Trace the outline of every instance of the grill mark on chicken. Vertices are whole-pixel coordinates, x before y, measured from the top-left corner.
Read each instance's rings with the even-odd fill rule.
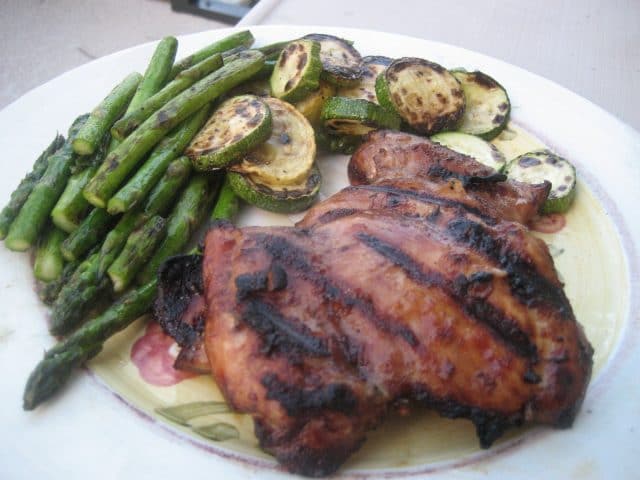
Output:
[[[448,223],[446,230],[454,241],[464,244],[492,260],[507,272],[507,277],[511,291],[522,304],[528,307],[547,308],[551,307],[557,311],[560,318],[575,320],[568,300],[562,288],[551,283],[538,272],[535,267],[522,258],[518,252],[508,249],[500,239],[494,238],[489,230],[485,229],[482,225],[467,218],[457,218]]]
[[[280,266],[274,263],[268,270],[242,274],[237,276],[235,280],[236,288],[236,298],[241,301],[256,292],[263,291],[277,291],[286,288],[287,284],[287,275],[285,270]]]
[[[323,339],[315,337],[305,325],[292,319],[288,319],[271,305],[259,299],[250,299],[245,302],[240,319],[258,333],[263,344],[262,353],[269,354],[275,351],[290,354],[304,354],[321,357],[329,356],[331,352]]]
[[[276,374],[268,373],[263,376],[261,382],[267,391],[267,399],[278,401],[288,414],[293,417],[303,414],[308,414],[325,410],[339,412],[347,415],[352,413],[356,410],[358,403],[357,398],[347,385],[339,383],[334,383],[311,389],[304,389],[280,380]]]
[[[307,259],[305,253],[290,242],[283,238],[276,235],[256,234],[258,241],[273,258],[297,270],[309,281],[318,287],[329,301],[340,303],[343,307],[356,308],[362,312],[366,318],[382,331],[401,337],[413,348],[418,347],[419,342],[414,333],[404,325],[399,325],[392,319],[388,319],[378,313],[370,300],[366,298],[353,296],[346,293],[338,286],[333,283],[327,278],[315,271]]]
[[[472,286],[478,282],[491,281],[493,277],[485,272],[467,277],[459,274],[453,283],[439,273],[426,270],[408,254],[401,249],[375,236],[364,233],[358,233],[356,238],[394,264],[399,267],[415,282],[431,287],[439,288],[460,305],[469,316],[488,327],[517,354],[526,358],[535,358],[537,350],[525,332],[521,330],[515,321],[509,318],[502,312],[482,299],[475,299],[470,292]]]
[[[383,193],[391,197],[406,197],[420,202],[433,204],[444,207],[458,208],[476,216],[490,225],[497,223],[495,218],[487,215],[478,209],[462,202],[440,197],[423,192],[401,189],[390,185],[373,184],[369,185],[363,185],[356,187],[347,187],[367,190],[373,192]]]
[[[438,164],[430,167],[427,173],[428,177],[434,179],[438,179],[446,181],[452,179],[456,179],[460,181],[465,188],[482,187],[488,184],[494,184],[499,182],[503,182],[507,180],[507,176],[503,174],[495,172],[491,174],[482,176],[476,175],[467,175],[450,170]]]

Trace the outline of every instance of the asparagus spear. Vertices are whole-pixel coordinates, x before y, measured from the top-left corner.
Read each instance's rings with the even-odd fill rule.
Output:
[[[115,293],[121,292],[128,287],[135,275],[146,261],[150,258],[153,252],[165,235],[167,221],[162,217],[158,215],[152,217],[138,229],[132,232],[120,254],[107,270],[108,274],[111,279]]]
[[[211,217],[212,220],[224,219],[231,220],[237,215],[239,209],[240,203],[239,197],[235,193],[231,187],[227,176],[225,178],[224,182],[221,188],[214,208]]]
[[[108,200],[118,188],[129,173],[138,163],[141,158],[169,131],[186,118],[216,98],[251,76],[259,70],[264,61],[264,56],[258,52],[253,52],[242,59],[224,66],[193,85],[190,89],[181,93],[150,117],[133,133],[126,138],[105,160],[84,191],[85,196],[93,205],[104,208]]]
[[[92,167],[71,176],[68,181],[66,187],[51,213],[52,220],[57,227],[66,232],[70,233],[77,229],[80,223],[90,208],[90,205],[82,195],[82,191],[90,179],[95,173],[98,167]]]
[[[68,262],[64,264],[61,274],[57,279],[44,283],[38,285],[38,294],[40,299],[47,305],[52,305],[58,296],[59,293],[63,286],[67,284],[80,263],[78,260],[74,262]]]
[[[44,173],[47,167],[49,158],[56,151],[64,145],[64,137],[58,134],[51,143],[40,155],[36,160],[31,171],[22,180],[18,186],[11,195],[8,203],[0,213],[0,240],[5,238],[11,224],[18,214],[19,211],[27,199],[32,190]]]
[[[159,266],[169,257],[182,251],[212,205],[218,185],[217,179],[211,180],[206,176],[202,174],[193,177],[182,194],[180,199],[174,208],[168,220],[166,236],[152,257],[147,263],[144,269],[137,275],[138,284],[145,284],[156,276]]]
[[[70,128],[68,138],[64,145],[49,157],[48,165],[44,173],[33,189],[11,225],[5,240],[5,244],[10,250],[25,251],[33,245],[37,238],[39,233],[44,226],[50,213],[62,192],[70,175],[70,168],[74,154],[71,143],[80,129],[87,119],[85,115],[76,119]]]
[[[166,169],[169,163],[183,151],[205,123],[209,114],[209,105],[208,104],[182,123],[169,135],[161,140],[144,163],[127,183],[110,199],[107,205],[107,210],[112,214],[128,211],[140,202],[149,192],[151,188],[155,185]]]
[[[147,99],[159,91],[165,84],[167,80],[173,64],[177,50],[178,42],[175,37],[169,36],[162,39],[157,46],[141,81],[127,109],[127,112],[136,110]]]
[[[139,73],[135,72],[129,75],[108,94],[103,100],[91,113],[89,118],[80,131],[72,143],[74,151],[80,155],[90,155],[97,149],[100,142],[113,124],[116,119],[122,115],[131,100],[142,77]]]
[[[39,280],[47,282],[55,280],[61,275],[65,263],[60,250],[60,246],[66,235],[63,231],[52,225],[50,225],[48,229],[39,241],[35,256],[34,267],[34,271],[35,277]]]
[[[224,52],[240,46],[250,47],[254,43],[254,38],[250,31],[242,31],[230,35],[219,41],[215,42],[180,60],[173,66],[169,75],[170,79],[174,78],[181,72],[189,68],[207,58],[215,54]]]
[[[119,142],[107,133],[99,147],[93,155],[75,156],[76,162],[72,167],[73,175],[69,181],[65,190],[52,212],[52,218],[57,226],[69,233],[75,230],[89,209],[90,205],[81,192],[96,172],[106,155],[116,148]],[[158,44],[145,73],[126,109],[126,113],[133,111],[148,98],[161,89],[165,82],[174,59],[177,47],[177,40],[173,37],[166,37]]]
[[[138,108],[129,112],[114,124],[111,130],[113,137],[121,141],[138,127],[155,112],[161,108],[172,99],[195,83],[221,67],[223,63],[221,55],[215,55],[206,59],[189,69],[182,72],[172,81],[161,90],[141,103]]]
[[[32,410],[55,394],[66,382],[75,368],[79,367],[100,352],[105,341],[115,333],[127,327],[136,319],[148,311],[151,306],[156,294],[158,280],[154,279],[142,287],[132,290],[118,299],[114,304],[98,316],[92,319],[64,340],[60,342],[45,354],[44,358],[36,367],[28,379],[23,396],[23,409]]]
[[[169,166],[163,176],[150,193],[145,203],[144,207],[130,210],[123,215],[116,226],[109,233],[101,246],[100,257],[99,274],[103,274],[119,254],[123,247],[130,233],[144,223],[147,219],[156,214],[163,215],[190,175],[191,169],[191,163],[189,159],[183,156],[173,161]]]
[[[52,307],[50,327],[50,332],[55,335],[64,335],[76,328],[82,321],[87,311],[100,294],[106,292],[109,286],[109,281],[107,277],[98,275],[99,255],[96,251],[79,265],[68,281],[61,289]]]
[[[66,260],[71,261],[81,259],[83,255],[99,242],[109,230],[115,221],[117,217],[109,215],[107,211],[99,208],[94,208],[80,224],[77,229],[70,234],[61,245],[61,250],[63,255]]]
[[[64,340],[60,342],[46,353],[43,360],[38,364],[28,379],[23,397],[23,409],[31,410],[50,398],[65,384],[74,370],[99,353],[104,342],[115,333],[125,328],[137,318],[149,310],[156,296],[157,278],[154,277],[142,286],[125,294],[114,304],[100,315],[89,321]],[[212,197],[213,193],[201,188],[206,182],[206,178],[201,175],[195,177],[183,194],[181,200],[176,206],[170,218],[170,223],[183,216],[194,218],[193,201],[187,201],[187,197],[197,197],[196,192],[201,191],[205,197]],[[234,209],[220,208],[220,212],[232,212]],[[223,198],[230,199],[228,194],[218,200]],[[190,221],[185,225],[193,225]]]

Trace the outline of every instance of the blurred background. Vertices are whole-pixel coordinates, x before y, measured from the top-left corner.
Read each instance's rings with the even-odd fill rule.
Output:
[[[0,0],[0,106],[4,107],[31,89],[74,67],[119,50],[169,35],[179,35],[242,24],[303,24],[357,27],[399,33],[456,45],[498,58],[550,79],[585,97],[640,131],[640,103],[637,92],[640,85],[640,0],[471,0],[411,0],[399,2],[377,2],[370,0],[227,0],[233,5],[214,15],[211,10],[221,6],[212,0]]]

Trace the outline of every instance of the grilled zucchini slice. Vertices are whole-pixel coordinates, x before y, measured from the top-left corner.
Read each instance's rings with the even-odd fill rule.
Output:
[[[542,213],[564,213],[569,209],[576,195],[576,169],[569,161],[546,149],[541,149],[524,154],[509,162],[506,168],[507,176],[517,181],[532,184],[539,184],[545,181],[551,182],[551,189],[547,199],[541,209]]]
[[[295,102],[301,100],[319,87],[319,80],[322,69],[320,58],[320,45],[312,40],[297,40],[288,44],[281,52],[276,63],[270,78],[271,91],[274,96],[289,102]]]
[[[330,35],[313,33],[307,35],[302,38],[314,41],[319,43],[320,47],[320,57],[322,64],[322,77],[331,83],[339,86],[354,85],[362,77],[364,70],[361,63],[362,59],[361,55],[352,45],[349,41]]]
[[[398,129],[400,126],[400,118],[395,112],[385,109],[379,105],[360,98],[333,97],[327,100],[322,110],[321,117],[322,123],[328,134],[347,135],[364,135],[373,130],[380,128]]]
[[[444,132],[431,136],[431,140],[457,152],[467,155],[475,159],[479,162],[492,168],[501,173],[506,164],[505,156],[492,144],[476,136],[458,132]]]
[[[376,92],[378,100],[383,107],[395,110],[412,129],[419,133],[430,135],[444,130],[453,129],[463,115],[465,104],[464,94],[460,83],[450,72],[440,65],[420,58],[404,57],[393,61],[390,66],[376,79]]]
[[[314,163],[308,175],[296,184],[284,186],[266,183],[250,175],[233,172],[228,173],[229,184],[236,194],[245,201],[262,209],[279,213],[292,213],[305,210],[313,204],[319,193],[321,184],[321,177],[319,169]]]
[[[237,161],[246,153],[267,140],[271,134],[272,126],[272,116],[268,105],[255,95],[241,95],[227,100],[218,107],[202,129],[195,137],[184,153],[191,159],[195,169],[201,171],[208,171],[218,169]]]
[[[486,140],[490,140],[499,134],[505,127],[508,121],[510,113],[510,101],[506,91],[500,84],[491,77],[479,71],[469,72],[457,70],[451,72],[461,84],[465,97],[466,107],[457,129],[462,132],[480,136]]]
[[[313,129],[307,119],[290,104],[275,98],[263,98],[272,113],[272,125],[271,134],[267,141],[245,155],[240,163],[232,165],[230,169],[240,173],[249,174],[254,181],[270,186],[276,186],[299,185],[309,174],[314,162],[316,154],[316,147]]]
[[[320,118],[322,109],[327,99],[331,97],[335,94],[335,86],[321,79],[319,88],[311,93],[302,100],[294,104],[295,108],[303,114],[311,124],[314,127],[320,124]]]
[[[392,62],[391,58],[383,56],[367,56],[362,59],[363,75],[354,85],[341,87],[337,90],[337,96],[353,98],[360,98],[374,103],[378,103],[375,88],[376,79]]]

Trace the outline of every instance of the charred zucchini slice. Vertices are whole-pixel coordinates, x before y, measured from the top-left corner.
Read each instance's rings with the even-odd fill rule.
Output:
[[[431,140],[457,152],[467,155],[475,159],[479,162],[492,168],[501,173],[506,164],[505,156],[492,144],[476,136],[458,132],[444,132],[431,136]]]
[[[312,40],[297,40],[288,44],[281,52],[276,63],[270,78],[271,91],[274,96],[289,102],[295,102],[303,99],[311,92],[319,88],[319,80],[322,67],[320,60],[320,45]]]
[[[392,58],[381,56],[367,56],[362,59],[363,75],[353,86],[348,86],[340,87],[337,92],[337,96],[353,98],[360,98],[374,103],[378,103],[375,88],[376,79],[392,62]]]
[[[317,197],[320,190],[321,176],[318,168],[314,163],[308,175],[296,184],[284,186],[265,183],[251,175],[234,172],[228,172],[229,184],[236,194],[245,201],[262,209],[279,213],[292,213],[305,210],[311,206]]]
[[[320,123],[320,118],[322,109],[327,99],[331,97],[335,94],[335,87],[331,84],[321,79],[319,88],[311,93],[301,101],[295,103],[294,105],[297,110],[301,112],[314,127]]]
[[[241,95],[227,100],[219,106],[205,125],[188,146],[185,153],[191,159],[195,169],[201,171],[214,170],[228,165],[238,160],[246,153],[267,140],[271,134],[272,126],[272,116],[268,105],[261,99],[253,95]]]
[[[321,117],[322,122],[325,129],[329,134],[348,135],[364,135],[373,130],[380,128],[398,129],[400,125],[400,118],[395,112],[385,109],[379,105],[360,98],[333,97],[327,100],[322,110]]]
[[[251,175],[253,179],[267,185],[274,186],[298,185],[302,180],[308,176],[314,162],[316,154],[316,147],[313,129],[306,118],[290,104],[275,98],[264,98],[272,114],[272,127],[271,134],[267,141],[245,155],[241,162],[230,167],[234,171]]]
[[[330,35],[313,33],[302,38],[318,42],[320,46],[320,57],[322,64],[322,77],[333,84],[340,86],[353,85],[363,76],[362,58],[360,54],[352,45],[349,41]]]
[[[466,105],[461,121],[457,129],[462,132],[480,136],[486,140],[490,140],[499,134],[507,124],[510,113],[510,101],[506,91],[500,84],[491,77],[479,71],[469,72],[457,70],[451,72],[461,84],[463,89]]]
[[[444,130],[453,129],[463,115],[465,104],[464,94],[460,83],[450,72],[440,65],[420,58],[405,57],[393,61],[390,66],[376,79],[376,92],[379,103],[386,108],[395,110],[410,127],[419,133],[430,135]]]
[[[539,184],[545,181],[551,182],[551,189],[547,199],[542,207],[542,213],[564,213],[569,209],[576,195],[576,171],[574,166],[567,160],[545,149],[525,153],[508,163],[506,170],[507,176],[517,181],[532,184]]]

